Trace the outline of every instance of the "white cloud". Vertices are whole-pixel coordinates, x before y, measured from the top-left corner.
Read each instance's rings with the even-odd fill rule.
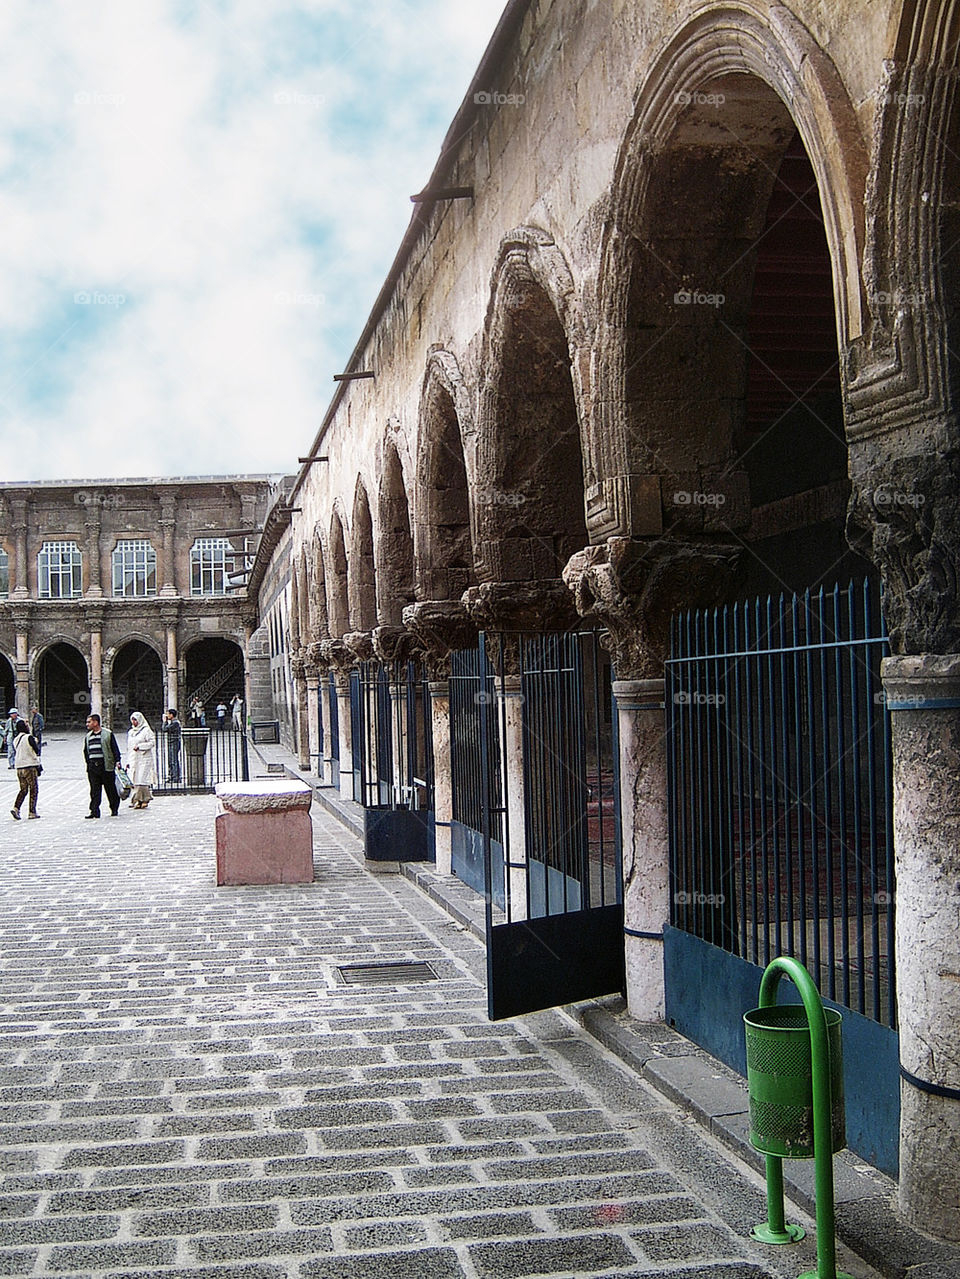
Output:
[[[0,442],[6,479],[291,470],[312,438],[333,389],[331,378],[352,349],[411,213],[408,196],[428,178],[444,134],[499,16],[501,0],[450,5],[441,0],[315,0],[298,4],[237,0],[183,7],[170,0],[7,0],[0,14]]]

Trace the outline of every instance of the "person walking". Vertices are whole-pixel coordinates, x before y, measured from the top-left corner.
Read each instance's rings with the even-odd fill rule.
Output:
[[[167,781],[174,785],[179,785],[181,780],[181,769],[180,764],[182,729],[176,708],[168,708],[160,728],[166,740]]]
[[[84,739],[83,751],[90,788],[90,810],[86,818],[100,819],[101,795],[105,790],[112,817],[118,817],[120,802],[116,787],[115,768],[121,761],[120,749],[116,737],[110,729],[103,729],[100,714],[92,713],[86,719],[87,734]]]
[[[243,728],[243,700],[239,693],[235,693],[230,703],[232,714],[232,723],[234,731],[240,732]]]
[[[25,720],[19,718],[14,731],[16,768],[20,788],[11,810],[12,817],[16,820],[20,821],[20,808],[25,797],[29,796],[28,819],[37,819],[38,778],[41,771],[39,752],[39,743],[31,733]]]
[[[11,770],[15,768],[15,727],[20,717],[17,708],[9,708],[8,717],[0,729],[0,737],[2,737],[3,748],[8,753],[8,766]]]
[[[128,733],[127,742],[128,757],[133,794],[129,806],[135,809],[146,809],[152,798],[152,787],[157,784],[155,735],[144,716],[139,712],[133,712],[130,717],[131,728]]]
[[[216,713],[217,727],[218,731],[223,731],[225,728],[227,712],[227,705],[221,700],[216,707]]]
[[[42,752],[42,737],[45,726],[45,720],[38,706],[34,705],[31,709],[31,733],[37,744],[36,748],[38,755]]]

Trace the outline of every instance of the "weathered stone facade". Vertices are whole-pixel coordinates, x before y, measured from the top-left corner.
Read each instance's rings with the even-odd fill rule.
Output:
[[[0,669],[7,705],[39,705],[50,725],[82,725],[90,707],[123,725],[130,710],[138,707],[154,718],[164,706],[180,704],[213,680],[204,693],[209,712],[221,695],[244,691],[244,653],[257,611],[239,577],[231,590],[220,565],[242,568],[245,529],[247,548],[253,549],[271,499],[273,482],[266,476],[225,477],[0,485],[0,547],[6,557],[8,576],[0,603],[0,650],[6,662]]]
[[[290,555],[292,663],[301,758],[311,756],[307,680],[343,673],[386,641],[422,651],[438,682],[477,627],[563,627],[575,611],[608,627],[631,753],[622,763],[630,874],[625,909],[645,944],[630,957],[638,1015],[658,1014],[657,939],[666,909],[662,762],[649,756],[651,703],[637,697],[662,677],[668,619],[676,610],[833,581],[856,572],[883,581],[885,614],[895,654],[949,656],[960,648],[956,276],[958,248],[956,55],[960,7],[944,0],[858,5],[844,0],[663,5],[652,0],[512,0],[454,123],[384,288],[345,370],[365,377],[342,381],[290,494]],[[951,831],[936,852],[916,842],[926,796],[910,760],[900,759],[900,891],[913,893],[942,856],[937,882],[950,901],[910,924],[907,987],[941,1008],[954,1009],[960,953],[955,774],[948,804],[939,778],[936,819]],[[941,1101],[915,1088],[904,1107],[910,1174],[904,1185],[904,1206],[926,1229],[957,1235],[956,1178],[918,1174],[944,1157],[931,1135],[943,1122]],[[955,1043],[908,1068],[935,1088],[960,1089]],[[894,736],[901,753],[924,736],[914,730]]]

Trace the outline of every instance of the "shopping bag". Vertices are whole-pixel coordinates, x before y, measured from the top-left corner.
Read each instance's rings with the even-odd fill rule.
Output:
[[[115,769],[115,778],[118,795],[120,799],[124,799],[128,798],[132,790],[132,784],[129,775],[122,766],[117,765]]]

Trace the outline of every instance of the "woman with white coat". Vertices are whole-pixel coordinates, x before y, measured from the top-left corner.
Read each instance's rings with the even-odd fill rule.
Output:
[[[155,735],[142,713],[135,712],[130,715],[131,728],[128,733],[127,744],[127,757],[133,790],[130,806],[135,809],[146,809],[152,797],[152,788],[157,782]]]

